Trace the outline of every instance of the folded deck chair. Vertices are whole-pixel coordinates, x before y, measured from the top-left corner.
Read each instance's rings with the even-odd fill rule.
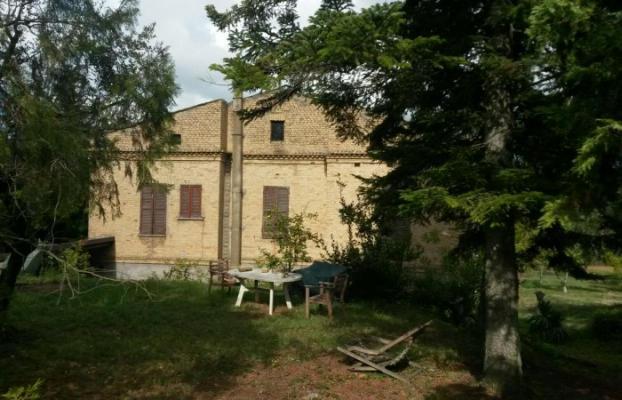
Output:
[[[354,371],[379,371],[408,384],[408,381],[400,375],[394,372],[389,369],[404,363],[407,359],[407,354],[414,340],[414,337],[424,331],[434,320],[431,320],[407,332],[401,336],[393,340],[389,340],[377,338],[383,345],[376,349],[371,349],[359,346],[338,347],[337,350],[351,358],[357,361],[350,369]],[[390,351],[400,344],[404,344],[402,350],[390,356]]]

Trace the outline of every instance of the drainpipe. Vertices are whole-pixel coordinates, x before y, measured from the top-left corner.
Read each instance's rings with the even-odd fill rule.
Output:
[[[232,198],[231,213],[231,240],[230,263],[232,267],[239,267],[241,263],[242,206],[243,188],[243,174],[242,170],[243,166],[243,124],[237,113],[243,109],[243,98],[241,93],[236,93],[233,102],[233,110],[234,114],[232,128],[232,154],[231,177]]]

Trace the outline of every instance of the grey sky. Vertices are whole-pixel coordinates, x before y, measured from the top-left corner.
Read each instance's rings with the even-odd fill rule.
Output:
[[[156,23],[156,34],[158,39],[168,46],[176,65],[177,83],[181,89],[177,102],[176,108],[181,108],[217,98],[231,98],[226,84],[218,74],[209,70],[209,66],[214,63],[219,63],[229,53],[225,34],[220,33],[209,23],[204,10],[206,4],[215,4],[218,10],[222,10],[236,3],[236,0],[140,0],[141,17],[140,24]],[[304,22],[319,6],[321,0],[299,0],[299,14]],[[383,0],[354,0],[358,9]],[[113,0],[108,3],[116,3]]]

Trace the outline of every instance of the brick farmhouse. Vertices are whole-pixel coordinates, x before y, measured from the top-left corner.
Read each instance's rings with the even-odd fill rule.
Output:
[[[318,218],[309,221],[309,227],[324,238],[344,243],[348,235],[339,215],[340,199],[354,200],[361,183],[359,177],[385,174],[387,167],[370,159],[361,145],[338,139],[333,128],[321,111],[304,98],[295,98],[265,115],[242,126],[234,110],[235,104],[217,100],[176,111],[173,129],[180,143],[177,150],[156,163],[154,178],[170,187],[166,193],[146,187],[141,190],[120,169],[116,174],[122,216],[104,219],[92,213],[89,219],[89,237],[115,236],[114,262],[118,273],[127,276],[143,276],[152,272],[156,273],[182,259],[202,264],[218,258],[232,259],[232,265],[253,263],[261,254],[261,249],[274,250],[266,228],[267,213],[274,209],[291,214],[301,212],[316,213]],[[118,133],[120,151],[132,152],[132,145],[129,136]],[[313,248],[310,255],[317,258],[321,256],[321,250]],[[252,106],[254,99],[245,100],[245,106]]]

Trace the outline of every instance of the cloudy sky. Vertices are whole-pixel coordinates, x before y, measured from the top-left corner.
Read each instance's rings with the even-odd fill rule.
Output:
[[[141,15],[140,24],[156,23],[156,33],[158,40],[169,46],[170,52],[176,64],[177,82],[181,89],[177,102],[176,108],[181,108],[217,98],[231,98],[227,85],[218,74],[209,70],[209,66],[214,63],[219,63],[228,53],[226,35],[216,31],[214,27],[209,23],[204,10],[205,4],[213,4],[220,10],[224,10],[237,2],[234,0],[140,0]],[[309,16],[319,7],[321,0],[299,0],[299,11],[302,21],[306,21]],[[354,0],[357,9],[382,0]],[[114,0],[108,2],[114,4]]]

